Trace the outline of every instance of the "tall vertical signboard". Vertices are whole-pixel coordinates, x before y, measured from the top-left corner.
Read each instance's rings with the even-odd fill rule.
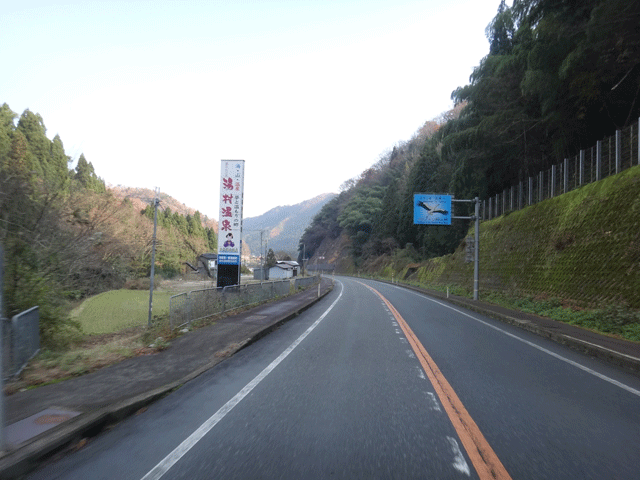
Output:
[[[221,160],[220,207],[218,237],[218,253],[217,286],[222,287],[240,284],[241,257],[242,247],[242,221],[244,178],[244,160]]]

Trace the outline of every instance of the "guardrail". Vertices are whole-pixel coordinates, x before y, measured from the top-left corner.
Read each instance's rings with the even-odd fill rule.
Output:
[[[306,288],[315,284],[319,282],[320,281],[320,277],[321,276],[317,275],[316,276],[306,277],[298,277],[294,279],[294,289],[296,290],[299,288]]]
[[[286,279],[281,281],[264,282],[207,289],[196,290],[171,296],[169,301],[170,317],[170,325],[172,329],[179,328],[192,322],[215,315],[220,315],[238,308],[260,303],[274,298],[289,295],[291,288],[291,282]],[[302,283],[307,284],[307,278],[315,280],[310,285],[318,281],[318,277],[305,277]],[[294,282],[294,289],[298,284]]]
[[[19,374],[26,365],[40,350],[39,319],[39,309],[37,306],[13,316],[11,320],[6,319],[2,319],[3,358],[2,360],[3,370],[2,375],[5,380]]]

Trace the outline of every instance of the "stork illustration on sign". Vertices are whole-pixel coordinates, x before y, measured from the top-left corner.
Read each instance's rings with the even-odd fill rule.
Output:
[[[429,214],[436,214],[447,215],[449,212],[446,210],[442,209],[437,206],[430,206],[424,202],[422,201],[418,201],[417,205],[420,207],[425,209],[428,213]]]

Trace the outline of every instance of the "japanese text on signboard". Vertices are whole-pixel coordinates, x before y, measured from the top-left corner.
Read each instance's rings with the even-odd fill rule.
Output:
[[[238,259],[241,253],[242,233],[242,208],[243,196],[244,160],[223,160],[221,166],[220,204],[220,208],[218,240],[218,254],[236,254]]]

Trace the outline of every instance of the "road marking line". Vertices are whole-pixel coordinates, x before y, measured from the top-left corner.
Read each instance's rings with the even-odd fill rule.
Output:
[[[602,349],[615,354],[618,355],[628,358],[635,361],[640,361],[640,358],[635,357],[625,354],[616,351],[602,346],[598,345],[564,334],[563,335],[564,337],[579,342]]]
[[[241,401],[273,370],[304,340],[330,312],[341,298],[344,290],[342,283],[338,282],[341,286],[341,290],[339,296],[320,317],[283,352],[259,374],[231,399],[224,405],[176,448],[143,477],[142,480],[158,480],[194,446],[221,420]]]
[[[461,452],[458,444],[456,440],[452,437],[447,437],[448,440],[452,448],[454,455],[454,461],[453,465],[455,469],[465,474],[470,477],[470,470],[468,465]]]
[[[436,411],[441,412],[441,409],[438,403],[434,393],[430,392],[426,392],[429,397],[433,405],[432,408],[432,410]],[[426,379],[423,374],[423,377],[421,377]]]
[[[465,312],[428,297],[428,296],[398,287],[394,287],[420,297],[452,310],[506,335],[530,346],[555,358],[569,364],[586,372],[639,397],[640,397],[640,390],[635,389],[596,371],[589,368],[579,363],[566,358],[561,355],[551,351],[545,348],[502,329]]]
[[[361,283],[378,295],[392,312],[396,318],[418,358],[455,429],[478,475],[481,480],[498,479],[511,480],[510,476],[501,462],[462,403],[453,389],[403,318],[391,303],[379,292],[371,286]]]

